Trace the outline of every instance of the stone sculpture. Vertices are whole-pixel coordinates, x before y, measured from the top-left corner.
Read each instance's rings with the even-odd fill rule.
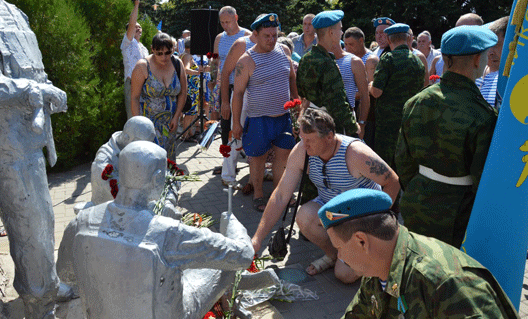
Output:
[[[223,212],[220,223],[220,233],[188,226],[175,219],[154,215],[151,208],[154,201],[158,200],[165,184],[166,164],[166,151],[154,143],[143,141],[129,143],[121,152],[119,158],[119,191],[115,200],[82,210],[65,230],[59,251],[58,273],[62,280],[78,285],[85,316],[92,318],[187,318],[191,319],[202,318],[234,280],[235,271],[247,268],[251,263],[254,252],[246,230],[232,214]]]
[[[0,205],[1,217],[9,237],[10,250],[15,266],[14,287],[24,302],[26,318],[54,318],[55,299],[59,286],[54,259],[54,216],[46,173],[46,163],[42,150],[43,146],[47,148],[48,162],[52,167],[56,162],[56,155],[52,132],[50,113],[63,112],[67,109],[65,92],[55,87],[47,79],[36,37],[30,28],[26,15],[15,6],[4,1],[0,0],[0,194]]]
[[[107,143],[101,146],[97,152],[91,167],[91,178],[92,194],[91,201],[94,206],[114,199],[111,193],[111,189],[108,180],[103,180],[101,175],[106,166],[109,164],[113,166],[113,178],[119,182],[119,165],[118,160],[120,151],[130,143],[136,141],[148,141],[153,142],[155,138],[155,132],[154,125],[151,120],[143,116],[136,116],[129,119],[124,126],[122,131],[115,132]]]

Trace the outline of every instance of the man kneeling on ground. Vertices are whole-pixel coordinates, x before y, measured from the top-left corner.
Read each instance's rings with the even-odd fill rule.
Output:
[[[296,219],[300,229],[305,236],[324,251],[325,255],[311,263],[306,270],[308,274],[315,275],[335,265],[335,276],[345,283],[351,283],[360,278],[350,268],[341,262],[337,262],[337,250],[333,247],[327,234],[321,224],[317,215],[319,208],[334,197],[348,190],[356,188],[370,188],[384,191],[394,200],[400,189],[397,175],[381,158],[359,139],[336,134],[334,121],[330,115],[323,111],[308,108],[299,119],[301,142],[296,145],[290,155],[282,178],[272,194],[256,232],[252,239],[255,252],[259,252],[263,240],[279,219],[301,179],[306,153],[309,157],[308,173],[311,181],[317,186],[319,196],[301,206]]]

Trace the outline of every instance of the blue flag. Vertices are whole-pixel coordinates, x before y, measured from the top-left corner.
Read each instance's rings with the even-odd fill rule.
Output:
[[[161,31],[162,27],[162,22],[161,20],[157,26],[157,30]]]
[[[462,249],[489,269],[496,278],[514,305],[519,309],[528,245],[528,79],[528,23],[527,0],[519,0],[511,10],[516,12],[511,15],[510,25],[506,34],[512,34],[510,28],[517,29],[513,33],[515,37],[505,38],[504,48],[512,48],[503,53],[501,64],[508,75],[497,123],[471,215]]]

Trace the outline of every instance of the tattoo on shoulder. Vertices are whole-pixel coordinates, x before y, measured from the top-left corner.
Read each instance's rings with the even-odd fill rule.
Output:
[[[389,172],[389,170],[386,164],[378,160],[371,157],[368,158],[370,159],[366,161],[366,164],[370,166],[370,173],[372,173],[378,175],[383,175]]]
[[[244,65],[240,62],[238,62],[235,67],[236,73],[236,74],[234,75],[239,76],[242,74],[242,69],[243,71]]]

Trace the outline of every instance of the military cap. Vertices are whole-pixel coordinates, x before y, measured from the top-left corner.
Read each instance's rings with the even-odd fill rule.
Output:
[[[410,28],[409,25],[401,23],[397,23],[391,26],[390,26],[383,31],[388,35],[390,35],[398,33],[407,33]]]
[[[332,11],[324,11],[319,13],[313,18],[312,22],[312,26],[316,29],[326,28],[335,24],[342,20],[344,16],[344,12],[341,10],[334,10]]]
[[[374,214],[388,211],[392,205],[392,199],[387,193],[377,190],[360,188],[347,191],[337,196],[332,199],[319,209],[318,215],[325,229],[338,225],[346,221]]]
[[[373,24],[375,28],[380,25],[390,25],[388,26],[395,24],[395,21],[387,17],[379,17],[381,18],[376,18],[372,20]]]
[[[278,15],[274,13],[270,13],[256,19],[251,25],[251,29],[254,30],[258,29],[261,26],[265,28],[270,27],[280,27],[279,18],[278,20]]]
[[[498,37],[489,28],[481,26],[471,26],[463,25],[449,30],[443,34],[441,42],[441,53],[447,55],[459,56],[476,54],[486,50],[494,46],[498,41]]]

